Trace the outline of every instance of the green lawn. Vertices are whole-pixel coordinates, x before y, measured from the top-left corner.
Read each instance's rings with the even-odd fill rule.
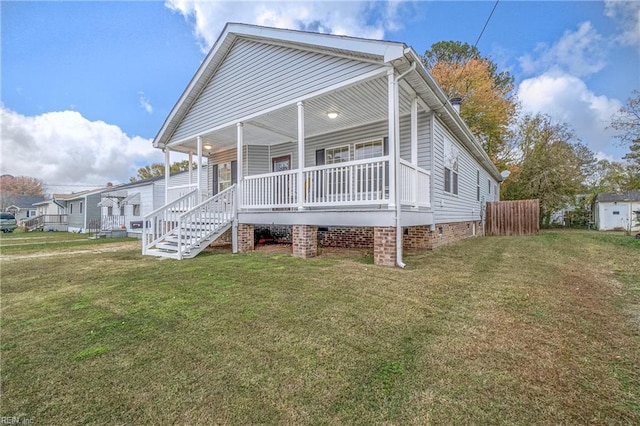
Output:
[[[236,256],[216,248],[184,262],[140,256],[139,242],[126,239],[93,241],[63,233],[14,234],[1,237],[1,415],[31,419],[33,424],[383,424],[640,424],[640,241],[621,234],[550,231],[535,237],[496,237],[472,239],[431,252],[406,255],[406,270],[374,266],[363,252],[325,251],[318,258],[303,260],[281,253],[255,252]]]

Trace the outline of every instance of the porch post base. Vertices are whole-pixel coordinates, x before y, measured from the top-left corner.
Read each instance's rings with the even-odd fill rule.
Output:
[[[396,231],[395,227],[374,227],[374,265],[396,267]]]
[[[241,253],[253,251],[254,249],[254,224],[245,224],[241,223],[237,225],[237,252]]]
[[[292,233],[293,249],[293,256],[297,257],[306,258],[317,257],[317,239],[318,227],[311,225],[293,225]]]

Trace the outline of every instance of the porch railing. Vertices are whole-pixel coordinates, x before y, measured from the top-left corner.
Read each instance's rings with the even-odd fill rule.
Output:
[[[101,230],[114,230],[121,229],[124,224],[125,226],[125,216],[121,215],[108,215],[102,216],[101,225]]]
[[[175,228],[179,222],[180,215],[188,211],[197,205],[198,191],[194,189],[184,195],[146,215],[143,220],[142,241],[142,248],[143,254],[146,254],[146,250],[151,248],[165,236],[169,232]]]
[[[197,189],[197,184],[192,184],[190,185],[182,185],[170,187],[167,189],[168,198],[165,203],[170,203],[184,196]]]
[[[311,167],[304,170],[304,205],[309,206],[356,204],[384,204],[388,202],[388,187],[389,183],[388,168],[388,157],[379,157],[375,159],[367,159],[329,165]]]
[[[390,183],[388,163],[389,156],[334,164],[310,167],[303,170],[303,206],[311,207],[357,205],[384,205],[389,203],[389,187]],[[244,178],[241,194],[241,208],[250,209],[273,208],[284,208],[298,206],[298,170],[290,170],[281,172],[248,176]],[[421,208],[430,206],[430,172],[401,159],[399,174],[401,203]]]
[[[399,173],[401,197],[401,204],[419,207],[430,207],[430,172],[401,159]]]
[[[297,205],[297,186],[298,170],[289,170],[280,172],[249,176],[245,177],[243,182],[242,199],[242,206],[256,208],[265,208],[292,207]]]
[[[181,256],[185,249],[190,249],[206,240],[221,228],[231,222],[234,218],[236,210],[235,206],[236,200],[236,186],[234,185],[197,205],[187,212],[180,215],[176,228],[177,242],[177,253]]]
[[[67,225],[67,215],[63,214],[42,214],[28,219],[23,222],[26,230],[34,230],[41,229],[47,225]]]

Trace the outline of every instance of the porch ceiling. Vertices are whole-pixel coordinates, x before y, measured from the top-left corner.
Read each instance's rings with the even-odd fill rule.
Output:
[[[387,97],[387,77],[381,77],[305,100],[305,139],[315,136],[381,121],[387,119],[388,102]],[[297,140],[297,105],[294,103],[274,111],[267,112],[244,123],[243,137],[245,145],[273,145]],[[204,145],[211,144],[211,152],[221,151],[237,145],[237,128],[234,122],[214,132],[201,135]],[[400,115],[410,114],[410,96],[401,84],[400,89]],[[191,141],[171,148],[182,152],[197,151],[195,136]],[[331,119],[326,115],[331,110],[339,113],[337,118]]]

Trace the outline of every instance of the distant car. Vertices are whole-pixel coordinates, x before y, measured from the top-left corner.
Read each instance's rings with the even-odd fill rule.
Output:
[[[0,215],[0,230],[4,233],[9,233],[13,232],[13,230],[17,228],[17,220],[13,214],[9,213],[2,212]]]

